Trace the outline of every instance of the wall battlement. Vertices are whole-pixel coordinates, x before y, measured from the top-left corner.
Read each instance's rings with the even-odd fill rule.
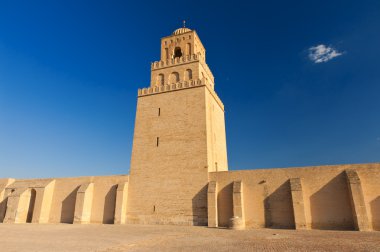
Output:
[[[151,63],[151,69],[152,71],[159,70],[169,67],[178,66],[185,64],[196,62],[199,62],[204,68],[207,74],[212,77],[213,81],[214,77],[209,67],[205,61],[198,52],[198,54],[197,54],[187,55],[173,59],[168,59],[164,61],[155,61]]]
[[[201,59],[198,54],[193,54],[191,55],[187,55],[173,59],[168,59],[165,61],[155,61],[151,63],[151,70],[161,69],[167,67],[176,66],[179,64],[195,62],[199,61]]]
[[[220,107],[224,110],[224,106],[222,102],[218,96],[209,83],[204,80],[198,79],[196,80],[192,80],[180,82],[174,84],[170,84],[152,87],[146,88],[138,89],[138,97],[148,96],[151,95],[168,92],[198,87],[205,86],[209,91],[215,99]]]

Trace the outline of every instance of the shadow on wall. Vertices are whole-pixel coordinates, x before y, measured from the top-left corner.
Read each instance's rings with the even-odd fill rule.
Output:
[[[370,206],[371,210],[372,218],[373,229],[376,230],[380,231],[380,196],[370,202]]]
[[[205,226],[208,224],[207,221],[207,215],[208,217],[207,208],[207,193],[208,185],[206,185],[193,197],[192,201],[193,221],[193,225],[196,226]]]
[[[7,204],[8,198],[7,196],[5,199],[0,202],[0,223],[2,223],[5,217]]]
[[[343,172],[331,180],[324,186],[310,197],[311,219],[311,228],[316,229],[343,230],[354,230],[354,223],[352,213],[352,209],[350,201],[349,191],[346,180],[346,174]]]
[[[218,219],[218,226],[221,227],[228,227],[229,225],[229,219],[233,217],[233,183],[230,183],[219,191],[217,198]]]
[[[290,185],[289,179],[279,187],[273,192],[264,199],[265,219],[265,228],[275,228],[294,229],[295,227],[294,215],[291,196]]]
[[[103,224],[114,224],[114,220],[116,201],[117,185],[113,185],[108,192],[105,197],[104,207],[103,216]]]
[[[35,205],[36,195],[36,191],[35,189],[31,189],[31,193],[29,205],[27,216],[26,223],[32,223],[33,216]]]
[[[78,186],[62,201],[61,215],[60,222],[63,223],[67,223],[72,224],[74,220],[75,208],[75,207],[77,192],[80,186]]]

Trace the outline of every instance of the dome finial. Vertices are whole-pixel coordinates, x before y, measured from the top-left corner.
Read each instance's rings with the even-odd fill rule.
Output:
[[[186,22],[184,19],[183,23],[183,27],[176,29],[173,33],[173,35],[177,35],[182,34],[188,32],[192,31],[190,30],[192,29],[186,28]]]

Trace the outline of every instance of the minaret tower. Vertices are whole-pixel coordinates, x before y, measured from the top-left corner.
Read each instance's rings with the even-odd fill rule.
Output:
[[[208,172],[221,171],[228,171],[224,115],[224,107],[214,90],[214,77],[206,62],[206,51],[196,32],[184,27],[176,30],[169,36],[161,38],[161,60],[151,63],[151,80],[150,87],[138,90],[138,97],[131,163],[128,199],[127,222],[132,223],[152,223],[195,225],[207,225],[207,194]]]

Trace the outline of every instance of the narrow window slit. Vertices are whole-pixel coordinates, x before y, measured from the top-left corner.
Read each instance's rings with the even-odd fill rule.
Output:
[[[158,116],[160,116],[160,108],[158,108]]]
[[[159,137],[157,137],[156,144],[157,148],[159,145]]]

